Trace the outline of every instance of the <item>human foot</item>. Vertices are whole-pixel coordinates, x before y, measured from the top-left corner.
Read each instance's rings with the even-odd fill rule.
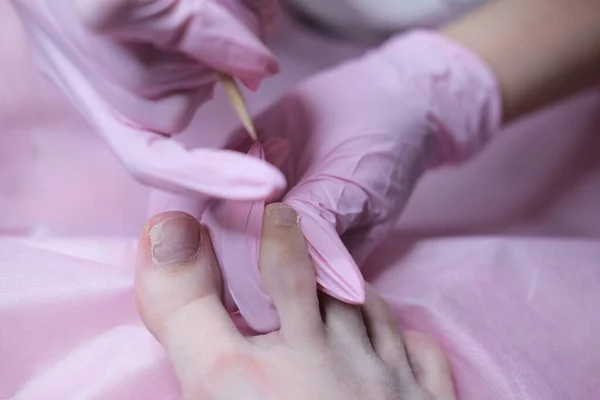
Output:
[[[151,219],[142,234],[136,277],[136,294],[140,313],[147,327],[166,349],[182,387],[183,396],[187,399],[235,400],[294,400],[298,399],[333,400],[371,399],[378,400],[454,400],[450,368],[439,348],[423,334],[407,333],[403,337],[387,304],[369,287],[366,305],[362,307],[350,306],[324,295],[319,300],[312,262],[309,256],[296,212],[286,206],[275,204],[267,208],[263,227],[260,260],[262,278],[281,320],[281,329],[270,334],[245,338],[238,332],[221,303],[222,280],[207,231],[191,216],[181,213],[165,213]]]

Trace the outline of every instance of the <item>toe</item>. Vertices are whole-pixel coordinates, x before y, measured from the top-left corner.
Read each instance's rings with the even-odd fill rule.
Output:
[[[154,217],[148,222],[140,239],[135,281],[136,298],[140,315],[149,330],[165,348],[182,383],[192,380],[185,376],[186,372],[192,370],[201,372],[207,369],[219,356],[243,341],[221,303],[221,278],[210,240],[206,230],[190,215],[179,212],[169,212]]]
[[[323,320],[328,330],[330,338],[336,342],[347,345],[351,351],[357,351],[372,354],[372,348],[367,333],[360,306],[352,305],[344,303],[326,294],[321,294],[321,311]]]
[[[298,215],[294,209],[281,203],[276,203],[266,207],[261,237],[260,262],[261,275],[266,289],[279,315],[281,324],[281,331],[287,340],[311,340],[324,335],[325,329],[320,316],[315,272],[301,228],[301,222]]]
[[[404,345],[403,338],[399,328],[397,320],[391,309],[385,300],[381,298],[372,286],[367,285],[366,289],[367,293],[366,303],[363,307],[363,315],[369,338],[374,350],[382,360],[402,377],[412,377],[412,372],[408,360]]]
[[[405,344],[410,363],[418,383],[421,387],[429,392],[435,399],[444,400],[452,400],[456,398],[450,365],[439,345],[429,336],[415,331],[406,331],[404,335]]]

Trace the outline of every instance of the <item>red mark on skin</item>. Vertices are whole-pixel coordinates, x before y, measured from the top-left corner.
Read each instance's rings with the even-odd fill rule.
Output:
[[[247,394],[251,391],[256,394],[257,399],[271,398],[275,391],[274,385],[271,381],[266,367],[262,362],[251,356],[239,353],[232,353],[220,356],[213,365],[212,369],[209,374],[209,381],[217,387],[226,388],[237,386]]]

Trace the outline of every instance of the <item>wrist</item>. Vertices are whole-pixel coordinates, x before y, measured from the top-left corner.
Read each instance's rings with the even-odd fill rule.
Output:
[[[496,77],[487,64],[475,54],[453,41],[434,32],[417,31],[395,37],[383,45],[378,54],[396,69],[402,81],[418,87],[419,99],[424,102],[426,123],[434,144],[428,151],[428,165],[435,166],[446,163],[460,162],[476,154],[499,128],[501,121],[501,99]]]
[[[492,68],[498,80],[503,102],[503,119],[505,123],[594,85],[600,80],[598,65],[600,61],[600,2],[595,0],[504,0],[491,2],[444,28],[442,33],[480,57]]]

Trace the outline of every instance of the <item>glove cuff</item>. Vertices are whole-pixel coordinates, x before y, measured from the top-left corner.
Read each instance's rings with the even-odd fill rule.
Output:
[[[428,155],[429,166],[462,162],[477,153],[500,127],[502,114],[501,97],[496,77],[488,65],[474,53],[438,33],[426,31],[416,31],[397,36],[385,43],[378,52],[379,56],[394,67],[406,82],[410,81],[417,85],[426,104],[426,118],[436,142]]]

